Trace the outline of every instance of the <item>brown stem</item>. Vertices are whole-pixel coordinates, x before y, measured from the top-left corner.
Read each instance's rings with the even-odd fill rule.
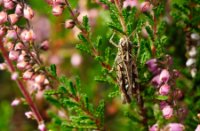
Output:
[[[148,128],[148,124],[147,121],[148,123],[146,108],[144,106],[144,100],[141,94],[141,90],[139,88],[137,91],[137,100],[140,111],[140,115],[143,117],[141,122],[142,122],[143,125],[147,128]]]
[[[119,18],[121,25],[123,29],[123,31],[126,35],[127,28],[126,30],[126,26],[122,13],[121,4],[119,0],[114,0],[115,4],[115,6],[116,6],[119,13]]]
[[[67,7],[73,20],[74,21],[76,26],[81,30],[86,39],[87,39],[88,43],[90,43],[91,49],[92,49],[93,57],[95,57],[99,56],[99,53],[92,44],[92,43],[89,36],[89,32],[83,28],[80,22],[79,20],[78,22],[77,16],[72,9],[68,1],[69,0],[65,0],[66,4]],[[110,70],[111,70],[111,66],[108,64],[104,62],[101,62],[101,64],[105,69]]]
[[[38,124],[42,124],[44,122],[43,119],[40,114],[38,110],[31,97],[27,91],[22,81],[23,80],[17,79],[16,82],[21,92],[25,98],[25,99],[33,113],[38,123]],[[16,72],[16,70],[9,58],[6,50],[3,45],[2,38],[0,38],[0,49],[4,58],[8,65],[10,69],[11,73],[12,73]],[[47,129],[43,130],[46,131],[46,130]]]
[[[75,102],[76,100],[76,102],[81,104],[81,108],[94,122],[95,120],[95,123],[98,129],[100,129],[100,123],[99,119],[98,119],[86,108],[85,108],[84,104],[81,103],[81,98],[78,96],[74,96],[71,94],[69,94],[69,98],[70,96]]]

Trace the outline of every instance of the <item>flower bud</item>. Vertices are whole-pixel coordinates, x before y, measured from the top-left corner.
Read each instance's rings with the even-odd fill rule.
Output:
[[[13,80],[17,80],[19,76],[18,72],[14,72],[13,74],[12,72],[11,79]]]
[[[151,5],[150,2],[146,1],[142,3],[141,2],[140,8],[141,12],[146,12],[150,11],[151,6],[150,8]]]
[[[190,57],[192,57],[196,56],[197,52],[196,47],[194,46],[192,46],[188,53]]]
[[[22,31],[22,32],[20,36],[23,42],[29,42],[35,40],[36,37],[33,31],[34,30],[26,30]]]
[[[197,69],[196,68],[192,68],[190,71],[192,77],[194,78],[195,77],[197,73]]]
[[[24,61],[21,61],[17,63],[17,68],[21,70],[24,70],[28,64],[28,63]]]
[[[200,39],[200,35],[197,33],[192,33],[191,35],[191,39],[196,41]]]
[[[15,14],[19,15],[17,16],[22,16],[23,14],[23,7],[19,4],[17,4],[15,10]]]
[[[27,111],[29,112],[25,112],[25,116],[29,119],[34,119],[34,115],[32,111]]]
[[[17,106],[21,103],[20,99],[14,99],[11,104],[11,106]]]
[[[173,63],[173,59],[170,55],[166,55],[167,63],[167,64],[172,65]]]
[[[71,29],[75,26],[75,22],[72,20],[66,20],[65,23],[65,28],[67,29]]]
[[[49,42],[50,41],[46,40],[42,42],[40,46],[40,50],[41,49],[45,51],[47,51],[49,48]]]
[[[0,70],[4,70],[8,68],[7,67],[6,63],[0,63]]]
[[[9,59],[13,61],[17,60],[19,56],[19,52],[17,51],[12,50],[12,51],[9,52]]]
[[[23,79],[28,80],[30,80],[32,78],[33,74],[33,72],[29,70],[28,70],[24,72],[23,75]]]
[[[25,54],[22,54],[22,52],[19,56],[17,61],[19,62],[26,61],[27,61],[27,58],[29,61],[29,57]]]
[[[184,94],[183,93],[180,89],[175,89],[177,90],[173,91],[174,97],[175,98],[179,100],[183,99],[184,98]]]
[[[45,75],[40,74],[35,77],[35,82],[39,84],[43,84],[45,80]]]
[[[166,83],[168,82],[170,75],[168,70],[167,69],[163,69],[160,74],[160,81]]]
[[[153,126],[149,128],[149,131],[159,131],[159,129],[158,124],[154,124]]]
[[[52,9],[52,11],[53,15],[58,16],[62,14],[63,12],[63,6],[58,4],[59,5],[54,5]]]
[[[147,61],[146,64],[148,66],[148,70],[151,72],[153,72],[157,70],[158,68],[157,63],[157,59],[151,59]]]
[[[33,8],[28,7],[30,6],[25,6],[23,10],[24,17],[29,20],[31,20],[33,18],[34,14],[34,13],[32,9]]]
[[[6,46],[7,50],[10,51],[14,49],[14,44],[11,42],[7,42],[5,46]]]
[[[156,77],[155,75],[151,81],[152,85],[156,86],[157,87],[161,84],[160,75],[156,75]]]
[[[125,0],[123,3],[123,8],[131,7],[132,8],[138,6],[138,0]]]
[[[15,3],[11,0],[4,0],[4,4],[3,2],[4,6],[4,8],[10,10],[14,8],[15,7]]]
[[[195,130],[196,131],[200,131],[200,124],[198,124]]]
[[[14,14],[10,14],[9,16],[8,14],[9,21],[12,25],[16,23],[18,20],[18,15]]]
[[[46,131],[46,128],[44,123],[42,123],[38,125],[38,127],[39,131]]]
[[[44,85],[48,85],[49,84],[49,80],[47,79],[44,80]]]
[[[187,68],[188,67],[191,66],[196,63],[196,59],[192,58],[189,58],[186,63]]]
[[[65,0],[53,0],[53,5],[58,5],[61,4],[59,5],[65,4]]]
[[[17,50],[21,50],[24,49],[24,45],[20,42],[18,42],[15,46],[14,50],[15,48],[16,52]]]
[[[17,38],[17,32],[14,30],[8,30],[6,36],[7,39],[10,40],[16,40]]]
[[[82,62],[82,58],[80,54],[73,54],[71,58],[71,63],[74,67],[78,67],[81,63]]]
[[[170,86],[167,84],[165,84],[161,86],[159,90],[159,93],[162,95],[167,95],[168,94],[170,90]]]
[[[166,101],[161,101],[159,104],[161,110],[165,107],[169,105]]]
[[[172,117],[173,115],[173,108],[172,110],[171,106],[168,105],[166,106],[162,109],[162,113],[165,119],[168,119]]]
[[[173,76],[177,78],[178,77],[180,76],[180,72],[178,70],[174,69],[173,72]]]
[[[177,123],[171,123],[167,125],[164,129],[164,130],[171,131],[183,131],[185,127],[184,126],[184,125]]]
[[[0,25],[5,23],[6,21],[7,23],[7,13],[3,11],[1,11],[0,14]]]

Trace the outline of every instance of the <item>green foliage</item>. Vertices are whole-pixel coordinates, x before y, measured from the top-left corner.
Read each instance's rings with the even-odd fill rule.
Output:
[[[89,31],[90,30],[89,21],[88,17],[86,16],[84,16],[83,19],[83,26],[86,31]]]
[[[95,122],[98,121],[100,122],[100,118],[102,121],[103,117],[102,114],[104,113],[103,109],[102,111],[103,106],[101,103],[99,107],[98,106],[96,112],[92,112],[94,111],[93,107],[89,102],[88,96],[82,92],[81,91],[80,84],[80,80],[77,76],[76,80],[76,84],[75,84],[70,80],[63,76],[64,77],[59,78],[60,85],[58,89],[56,90],[47,90],[45,93],[45,98],[52,104],[61,109],[65,109],[66,113],[68,113],[70,117],[67,121],[64,119],[59,122],[63,126],[61,127],[65,129],[68,128],[87,129],[98,129],[100,125],[99,125]],[[101,114],[101,115],[95,115],[97,114]],[[55,115],[51,115],[54,117],[55,117]],[[56,118],[51,118],[54,119],[58,119]]]
[[[52,76],[57,77],[56,69],[56,65],[54,64],[50,66],[50,72]]]

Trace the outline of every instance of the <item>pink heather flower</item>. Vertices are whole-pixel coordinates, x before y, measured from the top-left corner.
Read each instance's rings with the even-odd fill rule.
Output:
[[[132,8],[137,6],[138,4],[138,0],[125,0],[123,3],[123,8],[131,7]]]
[[[199,123],[195,130],[196,131],[200,131],[200,125]]]
[[[44,82],[45,85],[48,85],[49,84],[49,80],[47,79],[45,79]]]
[[[65,0],[51,0],[53,1],[53,5],[64,4],[65,4]]]
[[[33,31],[34,30],[23,30],[20,36],[23,42],[28,42],[33,41],[36,37]]]
[[[7,67],[6,63],[0,63],[0,70],[4,70],[8,68]]]
[[[27,62],[23,61],[17,63],[17,68],[21,70],[24,70],[28,64]]]
[[[13,80],[17,80],[19,76],[18,72],[14,72],[13,74],[12,72],[11,79]]]
[[[163,69],[160,74],[160,81],[161,81],[165,83],[167,83],[169,79],[170,75],[168,70],[167,69]]]
[[[81,63],[82,62],[82,58],[80,54],[73,54],[71,58],[71,63],[74,67],[78,67]]]
[[[149,11],[151,7],[150,6],[150,2],[146,1],[142,3],[141,2],[140,9],[142,12],[148,12]]]
[[[184,125],[183,125],[179,123],[171,123],[169,124],[164,128],[168,131],[183,131],[184,129]]]
[[[17,32],[14,30],[8,30],[6,36],[7,39],[10,40],[16,40],[17,38]]]
[[[1,11],[0,14],[0,24],[5,24],[3,23],[7,22],[7,13],[3,11]]]
[[[33,119],[34,117],[34,115],[32,111],[27,111],[29,112],[25,112],[25,116],[29,119]]]
[[[33,72],[29,70],[25,71],[23,74],[23,78],[26,80],[28,80],[32,78],[33,74]]]
[[[164,107],[169,106],[169,105],[166,101],[161,101],[159,104],[160,106],[161,111]]]
[[[170,86],[167,84],[165,84],[161,86],[159,90],[159,93],[162,95],[167,95],[168,94],[170,90]]]
[[[45,51],[47,51],[49,48],[49,42],[50,41],[46,40],[42,42],[40,46],[41,49]]]
[[[45,125],[46,124],[42,123],[38,125],[38,129],[41,131],[46,131]]]
[[[68,29],[72,29],[75,25],[74,21],[72,20],[66,20],[65,23],[65,28]]]
[[[158,124],[154,124],[153,126],[149,128],[149,131],[159,131],[159,129]]]
[[[20,62],[25,61],[26,55],[27,54],[20,54],[17,61]]]
[[[155,75],[151,81],[152,85],[156,86],[157,87],[161,84],[160,75],[156,75],[156,77]]]
[[[15,24],[18,20],[18,15],[14,14],[10,14],[9,16],[8,14],[9,21],[11,24]]]
[[[151,72],[156,72],[154,71],[158,70],[157,61],[157,59],[151,59],[147,61],[146,64],[148,66],[148,70]]]
[[[173,71],[173,75],[176,77],[179,77],[180,76],[180,72],[178,70],[174,69]]]
[[[173,108],[172,110],[171,106],[168,105],[166,106],[162,109],[162,113],[165,119],[168,119],[172,117],[173,115]]]
[[[19,16],[23,15],[23,9],[21,5],[22,4],[17,4],[15,10],[15,14],[19,15]]]
[[[3,0],[4,8],[8,9],[9,10],[13,9],[15,7],[15,3],[11,0]]]
[[[196,63],[196,59],[192,58],[189,58],[186,63],[186,66],[189,67]]]
[[[19,52],[17,51],[12,50],[12,51],[9,52],[9,59],[13,61],[17,60],[19,56]]]
[[[20,50],[24,49],[24,45],[20,42],[18,42],[15,46],[14,50],[15,49],[16,50]]]
[[[58,4],[59,5],[54,5],[52,9],[52,11],[53,15],[58,16],[62,14],[63,12],[63,6]]]
[[[35,78],[35,82],[39,84],[43,84],[45,80],[45,75],[39,74],[41,75],[37,75]]]
[[[11,104],[11,106],[17,106],[21,103],[20,99],[14,99]]]
[[[33,18],[34,14],[34,12],[31,7],[27,6],[25,6],[23,12],[24,16],[26,19],[31,20]]]
[[[14,49],[14,44],[12,42],[8,42],[7,41],[6,46],[9,52],[10,51]]]

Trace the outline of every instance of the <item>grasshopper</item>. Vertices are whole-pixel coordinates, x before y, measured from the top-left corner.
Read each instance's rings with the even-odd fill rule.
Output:
[[[118,44],[115,44],[112,39],[113,39],[114,35],[114,33],[110,39],[110,43],[114,45],[114,46],[118,48],[118,51],[113,65],[112,72],[113,68],[116,68],[117,76],[117,82],[119,86],[121,92],[122,102],[125,103],[130,103],[133,96],[135,85],[135,69],[136,67],[133,60],[132,51],[132,44],[128,37],[125,37],[121,38]]]

